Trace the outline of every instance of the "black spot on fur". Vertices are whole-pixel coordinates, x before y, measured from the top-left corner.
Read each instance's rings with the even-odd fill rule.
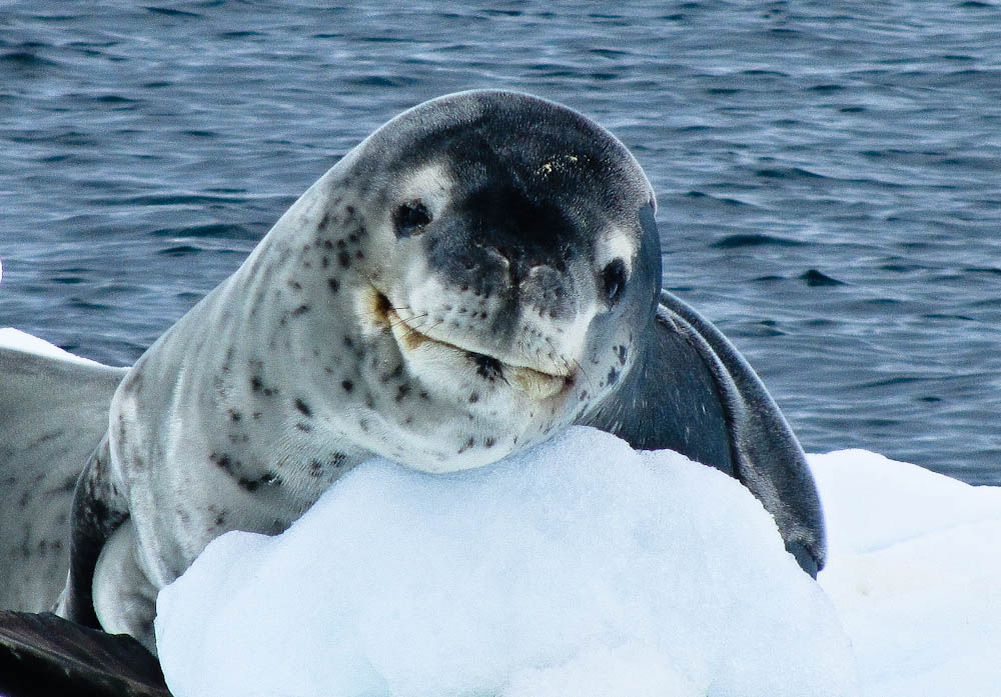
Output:
[[[302,287],[300,283],[296,281],[292,280],[288,282],[288,284],[293,290],[297,291],[301,291]]]
[[[333,243],[329,240],[325,240],[323,244],[324,248],[328,250],[332,250],[333,248]]]
[[[312,416],[312,412],[309,406],[301,399],[297,398],[295,401],[295,407],[303,414],[308,417]]]
[[[351,392],[354,386],[352,381],[348,380],[343,380],[341,383],[342,388],[347,392]]]
[[[313,429],[311,425],[303,422],[296,423],[296,428],[301,431],[306,433],[310,433]]]
[[[238,411],[233,409],[229,409],[228,412],[231,421],[235,423],[240,422],[242,418],[242,414]]]
[[[628,353],[628,348],[624,345],[618,345],[615,349],[620,365],[625,365],[627,359]]]
[[[410,384],[403,384],[398,387],[397,394],[394,400],[398,403],[402,401],[410,393],[411,389]]]
[[[330,277],[328,280],[328,285],[332,293],[337,293],[339,289],[339,282],[336,278]]]
[[[261,485],[265,485],[275,487],[279,487],[283,485],[283,481],[278,473],[271,471],[267,471],[260,477],[256,479],[251,479],[243,477],[238,479],[238,484],[247,491],[252,493],[258,490]]]
[[[486,448],[489,448],[494,446],[496,442],[495,438],[490,437],[485,439],[484,444]]]
[[[313,477],[319,477],[331,470],[341,468],[345,463],[347,459],[346,455],[338,452],[334,452],[329,459],[325,462],[318,459],[312,459],[309,464],[309,475]]]
[[[341,267],[346,268],[350,268],[350,255],[345,251],[341,251],[338,255],[338,260]]]
[[[234,463],[227,454],[219,454],[212,452],[209,456],[209,460],[225,472],[232,474],[235,469],[239,466],[239,462]]]
[[[299,316],[309,311],[311,307],[307,304],[302,304],[291,312],[292,316]]]
[[[320,221],[317,230],[321,231],[325,229],[329,223],[330,218],[329,213],[325,212]]]
[[[401,362],[389,373],[385,374],[381,376],[380,381],[383,383],[389,382],[390,380],[398,378],[402,375],[403,371],[403,366]]]
[[[254,392],[258,392],[262,391],[263,387],[263,382],[260,377],[255,375],[251,379],[251,387]]]
[[[468,399],[469,403],[477,403],[479,400],[479,394],[475,392],[471,393]]]
[[[606,378],[607,383],[609,386],[614,385],[618,381],[619,375],[619,371],[613,367],[609,372]]]

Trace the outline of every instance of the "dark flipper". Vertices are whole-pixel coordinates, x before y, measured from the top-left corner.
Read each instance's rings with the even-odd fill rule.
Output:
[[[34,614],[14,612],[0,612],[0,694],[10,697],[22,697],[58,695],[84,695],[96,697],[169,697],[159,664],[156,659],[134,639],[126,635],[111,635],[101,631],[85,628],[51,614]]]
[[[93,601],[93,581],[97,562],[103,548],[110,535],[127,517],[126,508],[117,491],[111,482],[108,470],[110,460],[108,448],[108,438],[106,434],[87,463],[77,483],[72,503],[69,569],[65,586],[55,610],[61,616],[88,627],[100,628]]]
[[[663,290],[655,326],[656,338],[650,343],[649,354],[638,361],[618,392],[618,396],[589,417],[584,423],[614,433],[639,449],[671,449],[731,474],[749,488],[775,519],[787,547],[804,570],[814,576],[823,567],[826,553],[824,522],[816,487],[799,443],[758,376],[726,338],[687,304]]]

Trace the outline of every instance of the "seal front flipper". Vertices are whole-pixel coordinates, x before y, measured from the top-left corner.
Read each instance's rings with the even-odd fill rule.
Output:
[[[653,329],[655,340],[647,344],[647,355],[638,360],[615,397],[581,422],[619,435],[637,449],[671,449],[730,474],[746,485],[775,519],[787,548],[803,569],[813,576],[825,565],[826,545],[823,514],[813,478],[798,442],[774,401],[748,363],[722,334],[691,307],[666,291],[662,291]]]
[[[86,462],[108,428],[109,405],[116,388],[128,370],[105,366],[67,353],[43,341],[12,329],[1,329],[0,334],[0,489],[0,531],[0,608],[37,612],[51,609],[65,581],[68,562],[69,518],[75,484]]]
[[[108,439],[106,434],[87,463],[77,482],[72,505],[69,567],[64,588],[55,609],[57,615],[89,627],[101,628],[95,609],[93,592],[95,571],[106,543],[113,533],[128,517],[126,503],[112,481],[109,472],[110,459]]]

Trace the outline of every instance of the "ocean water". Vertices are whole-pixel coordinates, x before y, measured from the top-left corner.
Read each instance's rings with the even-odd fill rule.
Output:
[[[0,326],[16,326],[93,360],[129,364],[166,328],[236,267],[288,205],[356,142],[400,111],[433,96],[466,88],[501,87],[527,91],[571,105],[609,128],[636,154],[658,192],[665,286],[693,304],[731,338],[760,373],[809,452],[859,446],[980,484],[1001,481],[1001,184],[1001,6],[986,2],[634,2],[356,3],[342,9],[299,3],[215,1],[150,4],[34,0],[0,5]]]

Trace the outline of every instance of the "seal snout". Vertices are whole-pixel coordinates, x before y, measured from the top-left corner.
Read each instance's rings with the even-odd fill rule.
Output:
[[[440,322],[431,318],[433,313],[413,314],[409,308],[395,307],[387,295],[372,287],[365,295],[365,305],[370,325],[383,331],[389,331],[411,368],[421,372],[429,365],[436,371],[447,365],[450,370],[467,370],[477,378],[498,386],[505,386],[520,391],[532,400],[544,400],[564,392],[574,383],[574,361],[550,359],[544,367],[522,357],[509,356],[504,353],[484,352],[484,346],[462,345],[460,335],[443,335],[434,329]]]

